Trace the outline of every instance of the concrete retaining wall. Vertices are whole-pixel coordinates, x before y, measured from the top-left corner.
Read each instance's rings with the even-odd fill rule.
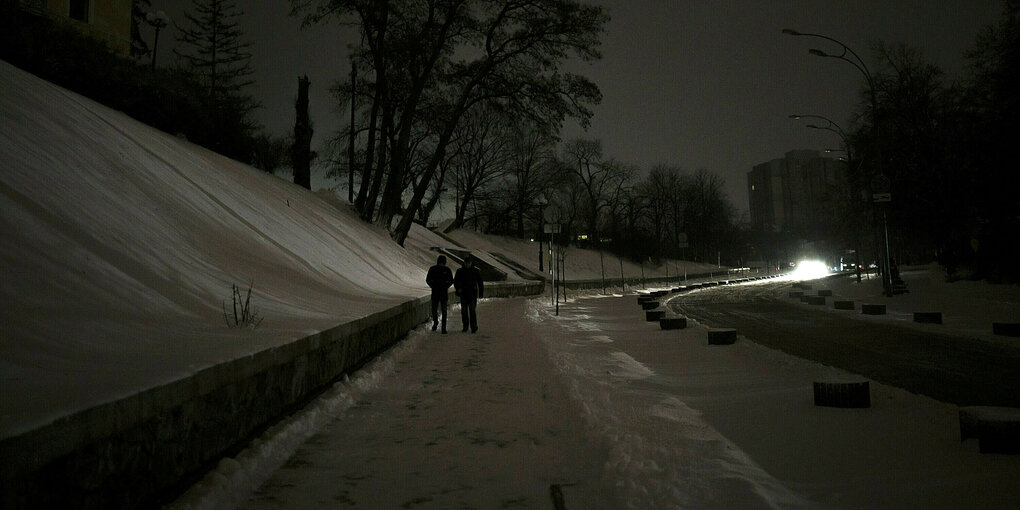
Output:
[[[354,370],[407,334],[409,330],[428,319],[431,307],[426,296],[269,350],[211,367],[190,377],[62,418],[51,424],[0,442],[0,509],[71,508],[99,509],[153,507],[177,494],[221,457],[244,444],[254,435],[315,396],[343,374]],[[485,297],[521,296],[542,293],[543,282],[495,283],[486,286]]]

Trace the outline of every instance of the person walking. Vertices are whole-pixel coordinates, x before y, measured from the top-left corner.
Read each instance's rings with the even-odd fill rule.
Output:
[[[442,331],[442,335],[447,333],[448,290],[454,281],[453,274],[450,268],[446,266],[447,258],[443,255],[439,255],[437,259],[437,264],[431,267],[427,272],[426,282],[431,289],[431,312],[433,320],[432,331],[436,331],[439,320],[437,312],[441,311]]]
[[[474,265],[474,258],[469,255],[464,261],[464,265],[457,270],[454,280],[455,294],[460,297],[463,332],[471,328],[471,332],[475,333],[478,329],[476,312],[477,300],[483,297],[484,288],[480,271]]]

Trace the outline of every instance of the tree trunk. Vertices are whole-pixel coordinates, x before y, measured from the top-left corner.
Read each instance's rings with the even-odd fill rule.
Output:
[[[366,201],[366,221],[372,222],[381,185],[387,165],[387,141],[392,121],[392,109],[384,104],[383,109],[383,114],[382,125],[380,129],[378,164],[373,177],[370,191]]]
[[[370,113],[368,137],[366,148],[366,158],[358,195],[355,202],[355,207],[359,212],[362,219],[366,221],[371,221],[373,211],[370,209],[366,210],[366,203],[368,199],[369,188],[374,175],[373,168],[375,152],[376,126],[378,118],[378,111],[381,100],[377,86],[376,94],[373,98],[373,102]],[[376,76],[379,77],[378,71]]]
[[[296,118],[294,130],[294,143],[291,154],[294,183],[310,190],[310,170],[311,154],[310,145],[313,132],[308,110],[309,105],[308,92],[310,84],[307,76],[300,76],[298,80],[298,96],[295,104],[296,112]]]
[[[351,106],[350,127],[348,153],[348,201],[353,204],[354,202],[354,190],[353,185],[354,177],[355,155],[355,127],[356,103],[356,88],[357,76],[356,63],[352,56],[351,63]]]

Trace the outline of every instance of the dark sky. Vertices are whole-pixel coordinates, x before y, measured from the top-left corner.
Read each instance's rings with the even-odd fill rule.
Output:
[[[565,137],[584,136],[602,138],[606,155],[646,169],[663,162],[689,170],[706,169],[724,177],[731,202],[742,213],[747,211],[746,174],[753,165],[779,157],[789,150],[838,148],[839,137],[829,132],[805,128],[805,122],[787,119],[791,113],[824,115],[847,127],[863,80],[861,73],[845,62],[808,55],[807,49],[815,47],[835,53],[839,48],[817,39],[781,35],[781,28],[824,34],[844,42],[862,56],[874,74],[878,68],[869,49],[873,40],[904,44],[919,49],[927,60],[942,67],[951,79],[963,76],[963,51],[969,49],[982,26],[996,22],[1002,9],[1000,0],[774,0],[602,0],[612,18],[603,40],[603,59],[591,66],[571,66],[571,70],[582,72],[598,84],[604,96],[587,133],[569,125]],[[281,135],[292,129],[297,76],[306,73],[312,82],[310,104],[318,142],[345,123],[327,91],[331,83],[348,75],[347,45],[356,37],[352,29],[333,24],[300,30],[300,20],[289,16],[289,1],[238,1],[246,13],[243,27],[253,47],[257,97],[264,105],[259,118],[272,131]],[[151,0],[153,9],[164,9],[175,21],[183,22],[182,10],[191,0]],[[161,33],[160,62],[174,58],[168,50],[177,32],[172,28]]]

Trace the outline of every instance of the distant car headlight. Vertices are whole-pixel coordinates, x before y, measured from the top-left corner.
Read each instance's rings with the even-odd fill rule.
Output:
[[[796,279],[800,279],[804,280],[809,279],[816,279],[829,275],[829,270],[823,262],[811,260],[799,261],[795,270],[791,276]]]

